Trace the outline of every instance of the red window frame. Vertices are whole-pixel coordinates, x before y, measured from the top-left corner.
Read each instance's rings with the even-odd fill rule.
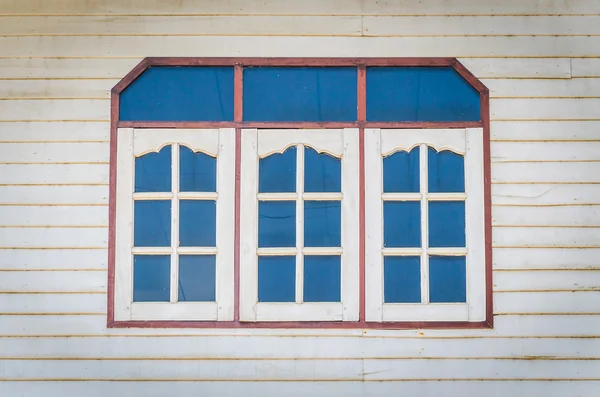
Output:
[[[491,187],[489,89],[455,58],[208,58],[186,57],[148,57],[143,60],[126,75],[111,91],[109,214],[107,326],[111,328],[265,328],[278,329],[282,328],[377,329],[455,329],[493,328],[492,250]],[[365,259],[364,138],[364,128],[483,128],[484,180],[485,257],[486,320],[479,322],[452,322],[448,321],[414,322],[366,322],[365,317]],[[239,321],[240,232],[239,228],[240,214],[240,183],[241,131],[244,128],[359,128],[360,210],[360,254],[359,263],[360,285],[359,322],[243,322]],[[116,193],[117,169],[117,128],[236,128],[235,203],[234,286],[234,320],[225,322],[211,321],[115,321],[114,316]],[[353,66],[358,68],[357,101],[357,122],[243,122],[242,78],[243,80],[243,66]],[[119,121],[119,108],[120,94],[150,66],[234,66],[234,122],[167,122]],[[480,121],[456,122],[366,122],[366,70],[367,66],[426,66],[451,67],[469,83],[480,95]]]

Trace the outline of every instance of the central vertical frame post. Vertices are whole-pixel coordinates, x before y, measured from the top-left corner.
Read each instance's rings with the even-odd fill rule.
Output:
[[[238,322],[240,318],[240,300],[239,296],[240,292],[240,223],[241,219],[240,214],[240,207],[241,203],[240,199],[241,191],[240,185],[241,177],[241,128],[236,127],[235,132],[235,204],[235,222],[234,251],[234,321]],[[243,120],[243,66],[237,63],[234,67],[234,122],[239,123]]]
[[[357,82],[357,117],[359,129],[359,223],[360,232],[359,237],[359,322],[365,322],[366,309],[365,294],[365,284],[366,280],[365,271],[365,155],[364,150],[366,114],[366,64],[358,65]]]

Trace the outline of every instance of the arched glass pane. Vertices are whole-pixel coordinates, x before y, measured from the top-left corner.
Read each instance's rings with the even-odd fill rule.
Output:
[[[133,302],[170,302],[170,256],[166,255],[135,255],[133,267]]]
[[[296,247],[296,201],[267,201],[265,202],[259,202],[258,231],[258,247]]]
[[[282,256],[264,257],[258,258],[258,302],[295,302],[295,263],[296,261],[295,256]]]
[[[154,152],[145,154],[135,159],[135,192],[172,192],[171,181],[171,145],[167,145],[161,149],[158,153]]]
[[[283,193],[296,191],[296,160],[297,148],[294,146],[285,150],[284,153],[274,153],[259,160],[259,193]]]
[[[383,191],[386,193],[418,193],[420,190],[420,175],[419,170],[420,150],[418,145],[408,153],[404,151],[399,151],[383,158]]]
[[[434,201],[429,203],[429,247],[465,247],[466,232],[465,225],[465,202],[461,201]]]
[[[341,298],[341,265],[339,256],[304,256],[304,302],[340,302]]]
[[[144,200],[144,201],[134,201],[134,247],[171,247],[171,200]]]
[[[444,151],[438,152],[434,149],[430,147],[428,150],[428,190],[432,193],[442,193],[465,192],[465,187],[464,156],[448,151]]]
[[[319,153],[315,150],[309,147],[305,147],[305,181],[304,192],[341,192],[341,160],[326,153]]]
[[[216,165],[217,159],[202,152],[194,152],[190,149],[184,146],[180,146],[180,191],[185,192],[216,192]]]
[[[180,200],[180,231],[179,236],[180,242],[180,246],[185,247],[193,246],[206,247],[212,247],[216,246],[216,201],[212,200]]]
[[[384,259],[384,303],[417,303],[421,302],[420,267],[420,257],[404,256],[386,256]]]
[[[420,202],[384,202],[383,209],[384,237],[384,247],[390,248],[397,247],[421,247],[421,219]]]
[[[214,302],[216,295],[216,257],[213,255],[179,255],[179,278],[178,301],[203,301]]]
[[[452,256],[429,256],[429,263],[430,299],[431,303],[453,303],[466,302],[466,258],[463,256],[456,257]]]

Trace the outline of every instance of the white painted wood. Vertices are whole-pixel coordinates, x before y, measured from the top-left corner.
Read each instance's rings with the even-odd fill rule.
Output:
[[[174,142],[171,146],[171,202],[170,225],[171,229],[170,276],[170,303],[177,303],[179,299],[179,255],[171,255],[177,251],[179,245],[179,230],[180,226],[179,211],[179,198],[178,198],[180,182],[180,145]],[[137,314],[139,319],[144,320],[144,315],[156,315],[160,319],[161,315],[166,315],[169,319],[174,312],[178,312],[190,317],[190,311],[192,307],[185,307],[181,305],[171,311],[169,309],[171,304],[163,305],[138,305],[132,304],[132,318]],[[134,131],[134,151],[139,149],[138,143],[146,142],[146,133],[138,142]],[[137,311],[135,306],[143,310]],[[213,316],[216,317],[216,310]]]
[[[567,78],[555,79],[546,78],[530,79],[513,79],[482,79],[482,81],[490,90],[490,95],[492,98],[497,97],[507,98],[520,97],[572,97],[576,98],[587,97],[597,97],[600,89],[600,79],[596,78],[575,78],[571,79]]]
[[[581,270],[577,271],[574,270],[570,271],[531,271],[507,272],[509,271],[494,272],[493,278],[494,288],[495,291],[511,291],[534,290],[562,290],[575,291],[589,289],[600,290],[600,272],[596,270]]]
[[[538,292],[530,293],[497,293],[494,297],[494,312],[503,314],[514,313],[542,313],[546,314],[557,313],[598,313],[599,308],[600,290],[596,291],[572,292],[546,292],[542,293]]]
[[[177,193],[175,194],[171,192],[141,192],[135,193],[135,192],[130,195],[134,200],[138,201],[151,200],[149,201],[156,200],[171,200],[175,197],[179,197]]]
[[[260,302],[256,304],[256,321],[291,321],[295,322],[300,321],[340,321],[344,320],[343,313],[343,303],[337,303],[306,302],[296,303],[270,303]]]
[[[542,226],[547,227],[562,226],[577,227],[575,226],[600,227],[600,205],[596,206],[572,206],[550,207],[501,207],[497,206],[492,209],[492,222],[494,226]]]
[[[320,153],[324,152],[339,158],[343,152],[343,138],[344,130],[340,129],[325,130],[317,129],[318,130],[310,129],[287,129],[283,130],[279,129],[270,129],[266,130],[261,130],[258,140],[258,157],[263,158],[274,153],[283,153],[287,148],[301,144],[308,146]]]
[[[87,99],[68,100],[62,99],[53,99],[51,100],[10,100],[2,101],[2,107],[0,107],[0,121],[61,121],[66,120],[89,121],[100,121],[105,122],[110,120],[110,105],[106,100],[102,99],[87,100]]]
[[[296,227],[295,231],[296,239],[295,272],[295,303],[302,303],[304,299],[304,257],[303,253],[304,241],[304,200],[303,195],[304,191],[305,171],[304,167],[305,163],[305,147],[303,143],[296,146],[296,194],[299,196],[296,200]],[[257,308],[257,319],[261,308],[261,304]],[[260,147],[261,137],[259,137],[259,151]],[[283,311],[287,310],[284,307]]]
[[[544,141],[552,141],[556,140],[561,141],[573,141],[598,140],[598,130],[600,127],[600,122],[596,121],[497,121],[491,122],[491,140],[508,140],[521,141],[525,140]]]
[[[20,292],[24,293],[35,292],[49,292],[58,293],[79,292],[102,293],[105,297],[107,282],[107,272],[103,270],[101,271],[79,271],[43,272],[27,271],[21,272],[17,271],[3,272],[0,278],[0,292]],[[41,256],[45,251],[40,251]]]
[[[256,248],[256,254],[260,256],[293,256],[297,255],[298,251],[297,247],[271,247],[267,248]]]
[[[0,143],[13,142],[31,143],[38,142],[78,142],[95,141],[108,142],[110,129],[109,123],[103,122],[94,122],[88,123],[84,122],[52,123],[27,122],[3,123],[0,135]],[[0,65],[0,72],[3,70]],[[11,80],[5,80],[4,83]],[[1,65],[3,60],[0,60]]]
[[[420,255],[420,280],[421,302],[425,304],[429,303],[429,257],[428,253],[429,243],[429,221],[428,188],[429,184],[428,157],[428,144],[419,144],[419,172],[420,192],[422,196],[420,203],[421,254]],[[389,305],[383,304],[383,321],[399,318],[409,319],[412,317],[414,322],[417,318],[425,319],[430,318],[435,318],[439,315],[462,319],[469,318],[463,314],[456,316],[445,310],[447,306],[440,310],[424,309],[417,307],[416,310],[410,310],[404,311],[404,305],[399,307],[394,305]],[[421,137],[417,133],[413,132],[412,137],[416,138]],[[464,137],[462,137],[457,142],[464,142]],[[393,310],[387,310],[387,307],[393,308]],[[383,133],[382,138],[387,137]],[[386,143],[382,140],[382,146]]]
[[[572,77],[600,77],[600,59],[594,58],[571,58]]]
[[[242,129],[241,134],[241,168],[244,172],[244,177],[240,181],[240,211],[242,215],[240,221],[240,290],[239,311],[240,321],[256,321],[256,306],[258,299],[258,259],[257,255],[258,239],[257,229],[258,225],[258,201],[257,197],[258,187],[258,159],[256,155],[258,151],[258,131],[254,129]]]
[[[23,314],[41,314],[48,315],[52,313],[67,313],[80,314],[84,313],[89,314],[94,313],[97,315],[102,315],[106,313],[106,296],[103,294],[5,294],[0,300],[0,313]]]
[[[109,170],[108,165],[101,164],[83,165],[46,164],[8,165],[0,164],[0,184],[28,185],[33,184],[42,184],[46,185],[59,184],[108,184],[108,174]],[[68,198],[63,199],[68,203]]]
[[[495,247],[573,247],[599,247],[600,235],[600,228],[565,228],[557,227],[553,228],[541,227],[522,228],[506,227],[504,228],[494,228],[492,235],[492,242]]]
[[[570,163],[545,163],[497,163],[492,165],[492,183],[570,183],[583,184],[600,182],[600,162]]]
[[[422,248],[383,248],[382,250],[381,248],[381,253],[385,256],[420,256],[423,252]]]
[[[134,247],[128,250],[128,254],[130,253],[136,255],[170,255],[174,250],[170,247]]]
[[[62,185],[18,186],[14,185],[8,186],[0,186],[0,204],[13,207],[18,206],[30,206],[34,205],[47,206],[97,206],[105,207],[107,212],[108,200],[108,184],[103,184],[90,186],[84,185],[73,185],[69,186]]]
[[[51,226],[94,227],[108,227],[108,211],[106,207],[98,206],[87,207],[83,206],[64,206],[60,207],[56,206],[36,207],[12,206],[0,207],[0,220],[1,226],[23,226],[27,227],[36,226]]]
[[[106,227],[81,229],[67,228],[19,228],[9,227],[7,228],[0,228],[0,248],[36,248],[40,247],[57,248],[70,248],[74,249],[85,248],[107,248],[108,231]]]
[[[190,55],[213,57],[245,56],[266,57],[447,57],[560,57],[581,57],[598,54],[590,51],[599,41],[597,36],[553,36],[449,37],[349,37],[217,36],[47,36],[43,37],[0,37],[0,57],[29,57],[33,56],[72,57],[91,57],[110,52],[110,56],[139,58],[151,53],[163,56],[180,56],[183,51],[190,48],[200,48],[204,50]]]
[[[466,321],[471,320],[469,317],[469,304],[429,304],[428,294],[423,304],[398,304],[384,303],[382,307],[382,313],[383,321],[420,321],[424,322],[433,321]]]
[[[467,194],[465,193],[427,193],[426,197],[430,201],[465,201],[467,198]]]
[[[379,199],[386,201],[421,201],[424,196],[420,193],[381,193]]]
[[[15,250],[0,250],[0,269],[17,270],[22,270],[45,269],[49,270],[56,269],[107,269],[107,249],[72,250],[50,249],[45,249],[41,255],[38,250],[17,249]]]
[[[85,79],[89,78],[94,79],[108,79],[115,80],[120,79],[124,76],[142,60],[142,57],[138,58],[131,58],[23,58],[6,58],[0,60],[0,79],[10,78],[17,79],[50,79],[54,78],[67,79]]]
[[[449,150],[462,155],[466,152],[465,143],[465,129],[387,129],[381,131],[381,153],[385,156],[391,155],[396,151],[401,150],[409,152],[415,147],[421,144],[421,142],[425,142],[434,148],[438,151]]]
[[[84,99],[110,99],[110,90],[118,83],[118,79],[86,79],[72,80],[66,79],[54,80],[50,79],[38,80],[18,79],[20,80],[5,80],[0,88],[0,98],[39,99],[81,98]]]
[[[178,191],[177,196],[181,201],[181,199],[193,200],[216,200],[220,197],[219,196],[217,192],[179,192]]]
[[[600,119],[600,99],[595,98],[591,99],[587,98],[583,99],[562,99],[550,98],[520,99],[522,98],[508,99],[494,98],[490,100],[490,116],[491,120],[534,120],[538,119],[547,120],[559,120],[563,119],[570,120],[587,119],[596,120]]]
[[[344,251],[344,247],[304,247],[301,252],[305,255],[342,255]]]
[[[493,263],[495,268],[528,269],[600,269],[597,258],[600,253],[600,248],[495,248],[493,251]]]
[[[135,302],[131,304],[131,311],[128,319],[141,321],[158,320],[188,321],[199,320],[213,320],[217,319],[218,306],[217,302],[179,302],[173,301],[171,302],[159,303]]]
[[[468,248],[428,248],[427,251],[432,255],[454,256],[463,256],[468,254]]]
[[[259,193],[255,196],[257,196],[258,201],[277,201],[294,200],[294,201],[298,199],[298,194],[296,193]],[[303,194],[302,197],[304,197]]]
[[[496,184],[492,185],[492,202],[495,209],[498,206],[551,206],[556,209],[560,206],[568,205],[577,206],[599,204],[600,188],[599,184],[521,184],[517,182],[517,184]]]
[[[315,192],[310,193],[302,193],[302,197],[304,200],[321,201],[329,201],[342,200],[344,197],[343,193],[330,192],[314,193]],[[359,167],[355,167],[357,171]]]
[[[491,145],[491,159],[492,163],[522,161],[596,161],[600,160],[600,141],[596,142],[495,142]]]
[[[513,59],[509,58],[460,58],[459,61],[479,78],[562,78],[566,79],[571,77],[571,59],[565,58],[517,58]]]
[[[139,157],[150,152],[158,152],[165,146],[169,144],[176,143],[180,144],[196,152],[200,151],[213,157],[216,157],[219,150],[219,129],[170,129],[168,132],[168,137],[165,137],[165,129],[137,129],[134,131],[135,147],[134,156]]]

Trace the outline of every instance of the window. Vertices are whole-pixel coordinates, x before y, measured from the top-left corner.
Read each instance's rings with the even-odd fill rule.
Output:
[[[456,327],[491,327],[491,222],[490,215],[488,90],[455,59],[193,59],[147,58],[115,87],[112,98],[110,234],[109,239],[109,326],[365,328]]]

